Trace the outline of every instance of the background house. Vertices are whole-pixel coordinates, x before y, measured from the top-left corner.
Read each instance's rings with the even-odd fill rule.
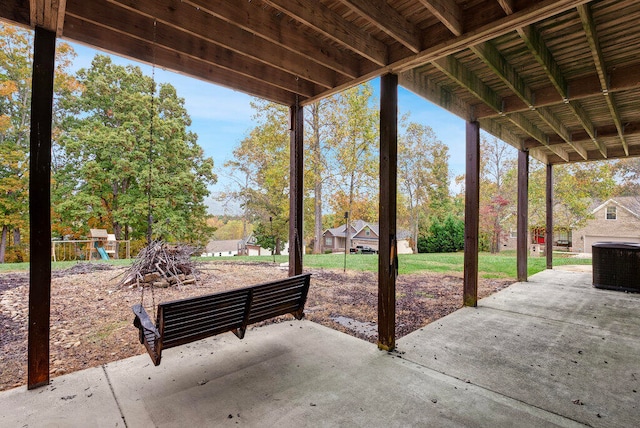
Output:
[[[355,220],[349,223],[349,230],[350,248],[354,248],[359,245],[371,247],[377,251],[379,246],[379,228],[377,223],[369,223],[362,220]],[[328,229],[322,234],[322,252],[344,252],[347,235],[346,233],[347,229],[346,224],[339,227]],[[397,230],[398,250],[398,254],[403,254],[412,253],[411,247],[409,243],[410,232]]]
[[[558,229],[554,229],[553,240],[554,250],[562,250],[566,251],[571,250],[572,234],[572,230]],[[505,230],[501,240],[501,250],[515,250],[517,243],[517,231],[515,225]],[[544,248],[545,244],[545,227],[531,227],[528,236],[528,245],[537,244]]]
[[[213,240],[209,241],[202,256],[214,257],[229,256],[233,256],[237,255],[242,245],[242,240],[233,239],[235,240]]]
[[[614,197],[603,203],[594,202],[589,218],[583,226],[566,230],[554,230],[554,250],[567,250],[580,253],[591,253],[593,244],[597,242],[633,242],[640,243],[640,196]],[[508,223],[502,241],[502,249],[515,249],[517,233],[514,224]],[[541,227],[531,227],[528,237],[529,244],[539,244],[544,247],[545,228]]]
[[[224,240],[213,240],[209,241],[202,255],[204,257],[215,257],[243,255],[246,256],[271,256],[272,254],[271,250],[258,245],[257,240],[254,235],[250,235],[249,237],[243,240],[242,239]],[[288,255],[288,249],[289,245],[287,241],[280,255]]]
[[[633,242],[640,243],[640,196],[632,196],[630,197],[618,197],[610,199],[593,209],[591,213],[593,218],[587,221],[583,227],[577,228],[572,231],[572,243],[573,251],[588,253],[592,252],[591,246],[596,242]]]

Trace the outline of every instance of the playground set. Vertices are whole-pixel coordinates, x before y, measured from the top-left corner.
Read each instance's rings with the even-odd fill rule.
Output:
[[[55,263],[56,261],[77,260],[108,260],[121,258],[119,256],[121,245],[124,244],[124,258],[130,258],[130,240],[116,240],[115,235],[107,233],[107,229],[90,229],[89,239],[85,240],[52,240],[52,259]]]

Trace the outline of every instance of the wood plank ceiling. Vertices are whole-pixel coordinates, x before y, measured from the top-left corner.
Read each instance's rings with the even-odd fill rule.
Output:
[[[30,28],[38,25],[58,32],[58,36],[284,104],[306,104],[386,73],[398,73],[400,84],[466,120],[478,120],[483,129],[548,164],[640,156],[640,2],[631,0],[199,0],[1,0],[0,19]]]

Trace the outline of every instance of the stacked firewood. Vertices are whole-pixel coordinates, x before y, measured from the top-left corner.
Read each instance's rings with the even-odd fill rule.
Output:
[[[198,248],[185,245],[171,245],[161,241],[155,241],[141,250],[131,267],[121,281],[121,286],[149,286],[165,288],[170,286],[191,284],[196,282],[195,272],[196,274],[195,263],[191,258]]]

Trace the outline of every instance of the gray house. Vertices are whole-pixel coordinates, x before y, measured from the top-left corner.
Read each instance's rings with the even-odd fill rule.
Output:
[[[379,233],[378,225],[373,223],[368,223],[362,220],[355,220],[349,223],[348,235],[350,242],[350,249],[358,245],[367,245],[377,250]],[[328,229],[323,233],[322,242],[322,252],[344,252],[347,235],[347,229],[346,225],[342,225],[336,228]]]
[[[360,220],[355,220],[349,223],[348,235],[350,242],[350,248],[354,248],[359,245],[368,246],[378,251],[379,239],[379,228],[378,223],[371,223]],[[347,238],[347,228],[345,224],[338,227],[327,229],[322,236],[322,252],[344,252]],[[405,254],[412,253],[411,247],[409,242],[410,232],[399,230],[397,232],[397,245],[399,254]]]

